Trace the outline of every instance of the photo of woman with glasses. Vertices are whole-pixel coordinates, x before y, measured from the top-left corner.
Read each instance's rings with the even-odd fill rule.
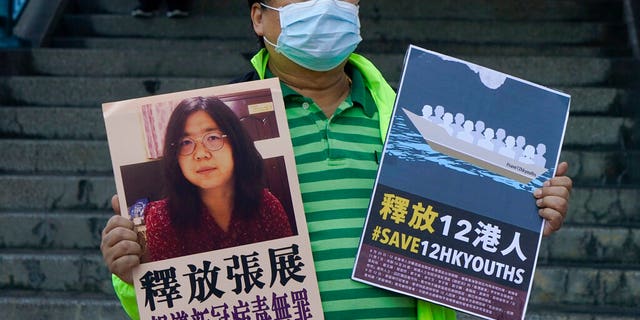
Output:
[[[148,261],[155,261],[230,247],[285,237],[293,235],[287,215],[278,199],[263,187],[263,160],[237,117],[227,105],[216,97],[194,97],[181,101],[171,115],[165,135],[163,167],[167,198],[149,203],[144,210],[146,229],[146,256]]]

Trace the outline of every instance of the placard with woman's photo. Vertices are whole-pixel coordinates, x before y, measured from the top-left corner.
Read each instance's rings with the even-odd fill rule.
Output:
[[[134,286],[141,319],[218,319],[237,318],[246,319],[323,318],[319,294],[296,172],[295,162],[279,83],[277,78],[152,96],[103,104],[103,111],[121,214],[133,222],[143,249],[142,264],[133,271]]]

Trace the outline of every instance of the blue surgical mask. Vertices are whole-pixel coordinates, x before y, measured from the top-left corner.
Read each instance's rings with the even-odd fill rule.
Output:
[[[358,7],[351,3],[338,0],[312,0],[298,3],[293,3],[280,8],[274,8],[261,2],[262,6],[279,12],[281,27],[281,31],[276,45],[263,36],[265,42],[275,47],[276,51],[302,67],[316,71],[327,71],[333,69],[342,63],[355,49],[361,40],[360,33],[360,22],[358,16]]]

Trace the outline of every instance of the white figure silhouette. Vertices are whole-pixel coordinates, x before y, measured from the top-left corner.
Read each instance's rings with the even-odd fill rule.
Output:
[[[440,105],[437,105],[434,111],[435,115],[431,117],[431,121],[437,124],[439,124],[443,122],[443,120],[442,118],[444,114],[444,107]]]
[[[431,116],[432,118],[432,113],[433,111],[431,106],[426,104],[425,104],[422,109],[422,117],[425,119],[430,120]]]
[[[454,118],[454,123],[452,126],[453,130],[453,134],[454,136],[461,131],[463,131],[463,124],[465,121],[465,119],[464,114],[460,113],[457,113]]]
[[[483,121],[479,120],[477,120],[475,125],[475,129],[473,132],[474,141],[472,142],[476,145],[478,141],[483,138],[483,132],[485,128],[485,125]]]
[[[524,148],[523,152],[519,158],[518,161],[528,164],[533,164],[534,162],[533,157],[534,159],[535,153],[535,149],[532,145],[528,145]]]
[[[492,128],[488,128],[484,130],[484,137],[478,141],[478,146],[479,146],[490,151],[493,151],[494,147],[494,145],[492,141],[494,137],[494,132]]]
[[[493,142],[494,146],[494,152],[499,152],[499,149],[504,146],[504,142],[503,142],[506,136],[506,133],[504,129],[500,128],[498,128],[495,133],[496,139],[495,138]]]
[[[473,143],[473,137],[472,133],[473,129],[473,125],[472,121],[468,120],[466,120],[463,125],[463,131],[459,132],[456,136],[457,138],[467,142],[469,143]]]
[[[515,158],[513,159],[519,159],[519,158],[523,151],[526,144],[526,140],[524,136],[518,136],[516,139],[516,145],[514,149],[515,154]]]
[[[546,146],[541,143],[537,145],[536,149],[536,153],[533,159],[535,164],[540,167],[545,167],[546,165],[546,157],[545,159],[544,155],[546,152]]]
[[[501,147],[499,151],[499,154],[503,155],[512,159],[514,159],[515,153],[513,149],[515,145],[515,138],[512,136],[507,136],[505,140],[505,146]]]
[[[439,124],[439,126],[443,127],[447,132],[450,135],[454,134],[453,133],[452,123],[453,121],[453,115],[450,113],[448,112],[444,114],[443,119],[443,123]]]

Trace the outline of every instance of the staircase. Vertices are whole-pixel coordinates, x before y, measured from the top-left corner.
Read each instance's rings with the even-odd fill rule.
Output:
[[[161,16],[150,19],[135,19],[129,16],[134,0],[71,0],[47,48],[0,50],[0,263],[0,308],[3,319],[126,319],[110,285],[110,276],[99,253],[100,233],[111,213],[110,198],[115,190],[100,103],[156,94],[223,84],[251,69],[247,59],[257,49],[244,0],[195,1],[192,17],[174,21]],[[489,0],[398,1],[362,0],[361,9],[363,40],[359,52],[372,59],[395,87],[399,80],[404,52],[409,43],[481,64],[528,80],[568,92],[572,97],[571,113],[561,159],[569,162],[574,184],[569,215],[561,231],[543,241],[527,319],[600,320],[640,319],[640,126],[639,61],[633,59],[628,42],[622,0],[547,0],[511,1]],[[476,319],[460,313],[458,319]]]

